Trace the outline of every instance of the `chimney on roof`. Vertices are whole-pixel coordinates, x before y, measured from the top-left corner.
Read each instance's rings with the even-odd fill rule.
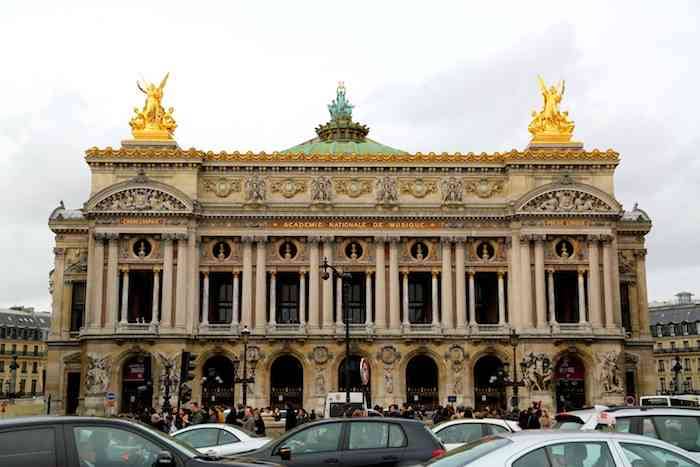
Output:
[[[682,305],[687,304],[692,304],[692,298],[693,294],[689,292],[680,292],[676,294],[676,296],[678,300],[678,304]]]

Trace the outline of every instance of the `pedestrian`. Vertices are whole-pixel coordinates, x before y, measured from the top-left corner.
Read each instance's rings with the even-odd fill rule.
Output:
[[[315,421],[317,419],[317,415],[315,411],[315,409],[312,409],[310,414],[309,416],[309,420],[311,421]]]
[[[289,431],[297,426],[297,419],[295,411],[291,402],[288,401],[286,405],[285,429],[285,431]]]
[[[252,408],[253,407],[247,406],[245,410],[242,427],[245,430],[251,433],[255,433],[255,421]]]
[[[464,410],[464,418],[471,419],[475,418],[474,417],[473,409],[470,407],[466,407]]]
[[[195,425],[205,423],[205,415],[201,408],[197,402],[191,402],[191,411],[190,424]]]
[[[280,408],[275,407],[272,413],[274,421],[280,421],[281,419],[281,413],[279,409]]]
[[[542,408],[542,413],[539,419],[540,427],[540,428],[544,429],[548,429],[552,427],[552,419],[549,414],[549,412],[545,407],[543,410]]]

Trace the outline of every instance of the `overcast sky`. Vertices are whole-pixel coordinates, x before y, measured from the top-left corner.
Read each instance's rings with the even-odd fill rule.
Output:
[[[527,129],[531,111],[541,104],[535,77],[541,72],[547,81],[567,80],[564,106],[576,124],[575,137],[589,149],[617,149],[623,159],[616,173],[616,196],[628,210],[636,202],[651,215],[655,226],[647,238],[649,299],[668,299],[681,289],[700,293],[700,210],[695,204],[700,197],[699,36],[700,1],[547,2],[329,1],[186,2],[196,8],[175,7],[173,1],[111,2],[112,8],[96,6],[108,2],[4,1],[0,4],[0,182],[3,198],[0,238],[0,306],[21,305],[49,308],[48,273],[52,266],[53,239],[46,222],[49,214],[62,198],[68,207],[81,207],[88,196],[89,172],[83,158],[87,147],[116,146],[130,135],[128,123],[133,107],[144,101],[134,82],[142,76],[154,82],[170,71],[165,102],[175,107],[179,146],[216,150],[281,150],[314,136],[313,127],[327,120],[326,104],[333,98],[337,80],[345,81],[356,119],[371,126],[370,137],[407,151],[491,152],[525,147],[530,139]]]

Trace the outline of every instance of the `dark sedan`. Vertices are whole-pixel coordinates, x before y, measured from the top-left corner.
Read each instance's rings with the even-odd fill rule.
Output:
[[[280,463],[288,466],[299,467],[328,466],[335,467],[358,467],[362,466],[387,467],[411,465],[441,456],[446,452],[444,446],[422,422],[407,419],[369,417],[357,418],[332,418],[302,425],[292,430],[258,450],[247,454],[244,458]]]
[[[0,422],[0,466],[5,467],[167,467],[246,467],[260,463],[254,461],[248,462],[220,459],[202,454],[169,436],[138,423],[115,418],[79,417],[52,417],[47,416],[10,419]]]

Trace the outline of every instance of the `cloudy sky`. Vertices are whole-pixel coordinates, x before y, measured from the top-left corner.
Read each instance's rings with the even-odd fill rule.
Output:
[[[326,104],[332,99],[338,79],[346,83],[356,119],[372,126],[371,138],[410,151],[489,152],[527,146],[529,112],[540,105],[535,76],[541,72],[548,81],[567,79],[564,105],[576,123],[575,137],[589,148],[615,148],[623,158],[616,174],[616,196],[629,210],[636,201],[653,217],[654,228],[648,239],[649,299],[668,299],[681,289],[700,293],[700,210],[694,205],[700,196],[700,119],[698,115],[700,76],[700,1],[575,2],[315,1],[186,2],[197,8],[176,7],[173,1],[110,2],[113,7],[96,6],[108,2],[3,1],[0,7],[1,70],[0,77],[0,184],[3,196],[0,238],[0,307],[18,304],[48,308],[47,274],[52,266],[52,238],[46,217],[62,198],[68,207],[80,207],[88,197],[89,175],[82,153],[88,146],[116,146],[129,135],[128,121],[133,107],[143,102],[134,80],[143,77],[154,81],[170,70],[165,102],[176,109],[179,145],[214,150],[280,150],[312,137],[314,126],[327,120]]]

